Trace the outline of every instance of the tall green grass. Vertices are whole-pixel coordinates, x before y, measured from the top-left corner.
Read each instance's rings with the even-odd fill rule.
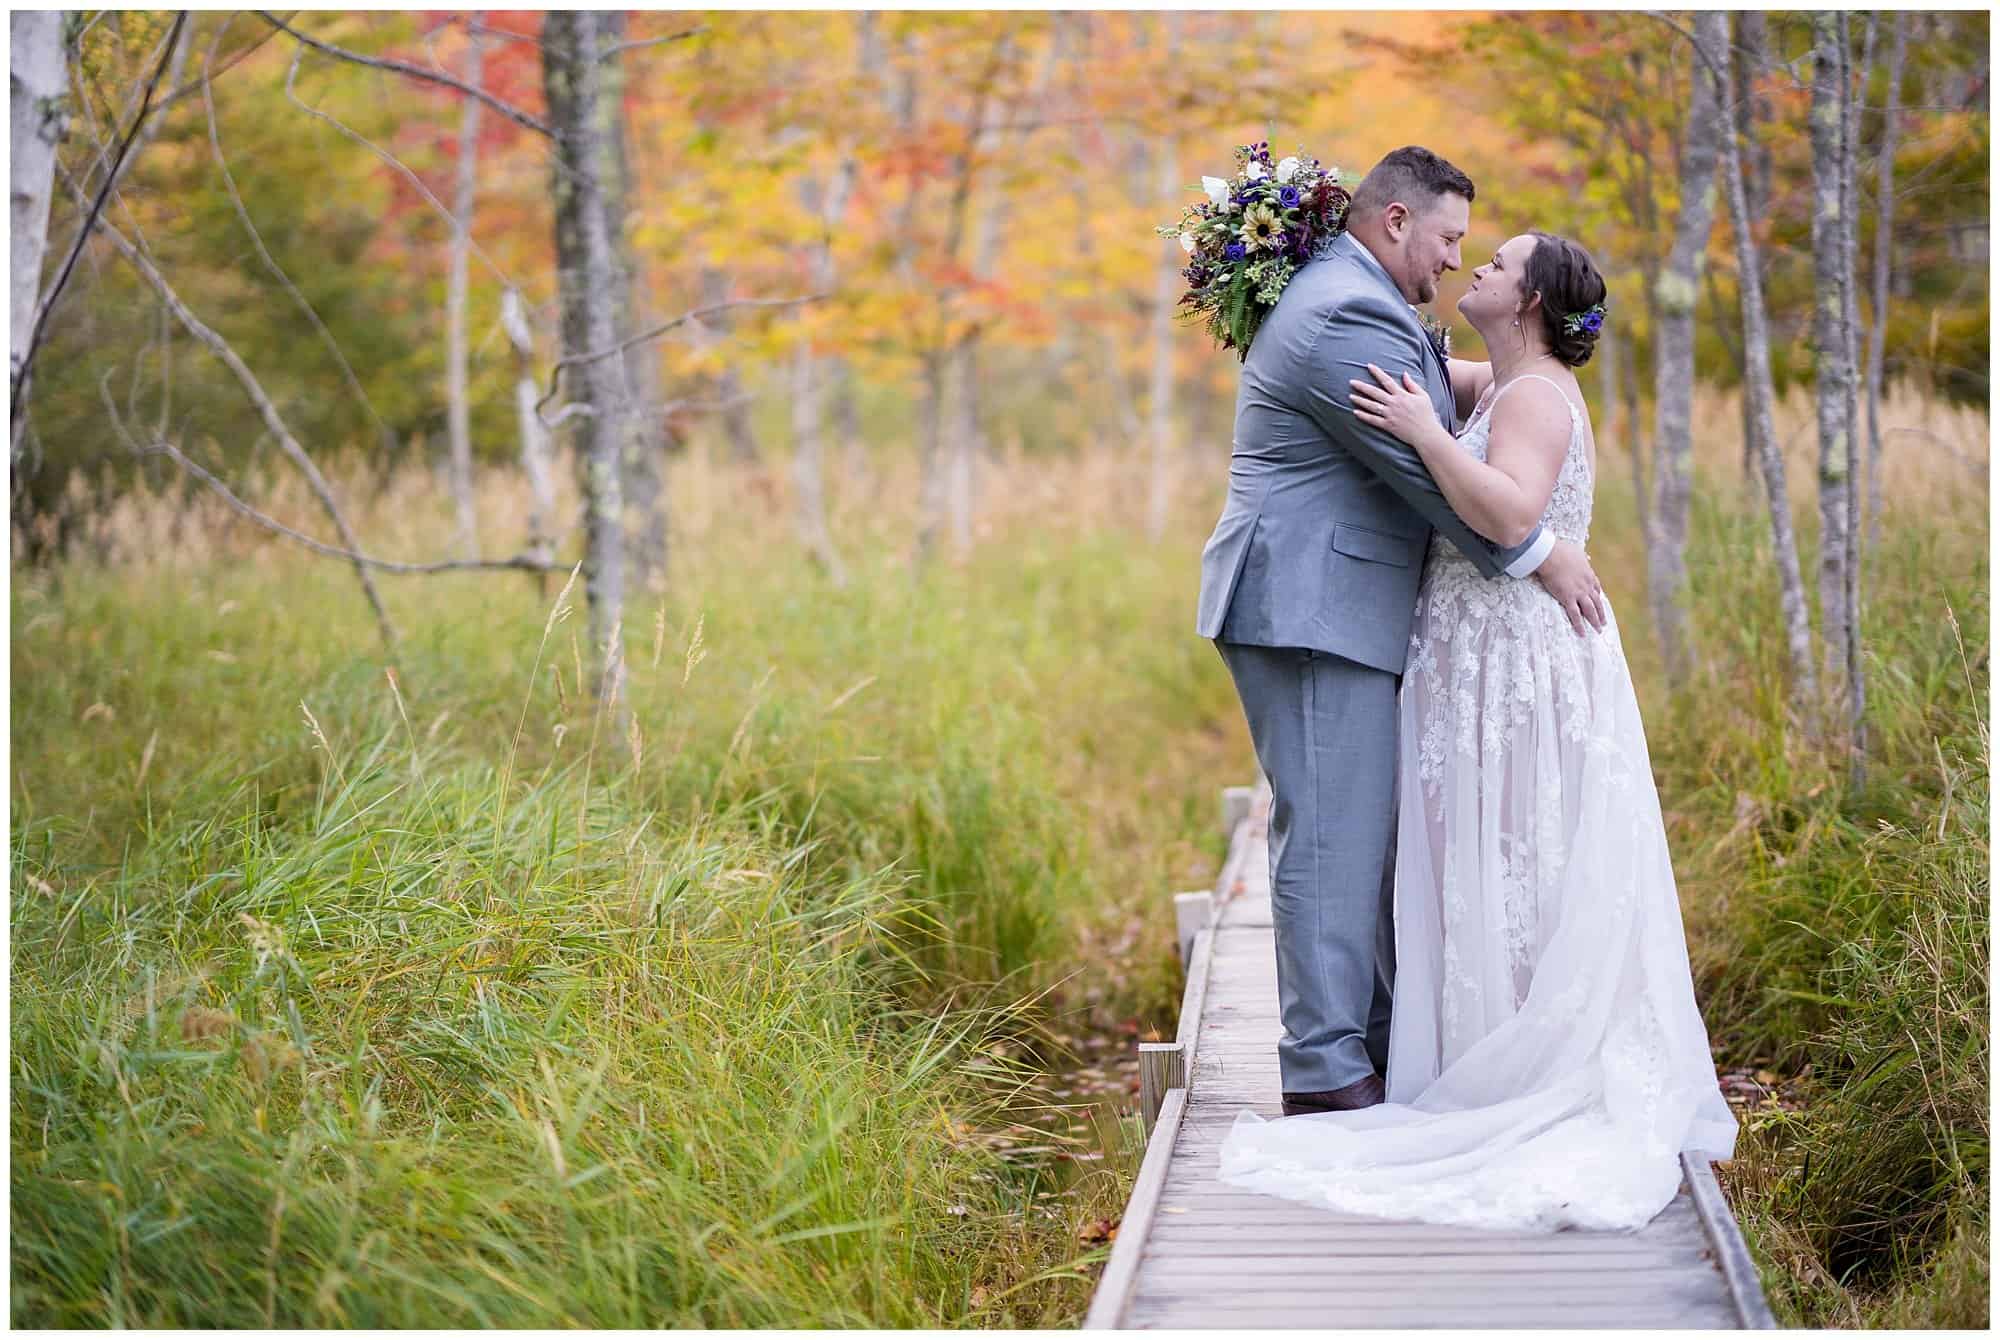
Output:
[[[1990,593],[1983,494],[1969,493],[1926,512],[1894,507],[1864,581],[1870,758],[1863,787],[1850,787],[1843,755],[1821,744],[1813,706],[1788,693],[1767,529],[1757,508],[1711,478],[1690,546],[1695,658],[1685,683],[1667,684],[1651,652],[1639,659],[1650,741],[1672,835],[1707,1019],[1720,1061],[1775,1069],[1801,1106],[1752,1108],[1724,1178],[1784,1325],[1986,1327],[1990,1236],[1989,741],[1984,712],[1989,679]],[[1818,537],[1808,526],[1800,545],[1809,556]]]
[[[1213,875],[1213,791],[1232,756],[1234,697],[1185,623],[1193,557],[1104,534],[988,550],[915,578],[892,551],[857,555],[857,582],[838,591],[749,534],[683,565],[684,585],[627,615],[634,733],[620,736],[578,687],[577,625],[519,580],[457,579],[392,589],[405,637],[392,686],[345,572],[300,558],[17,573],[13,614],[12,1133],[13,1318],[28,1325],[982,1326],[1067,1324],[1081,1315],[1100,1248],[1078,1242],[1079,1225],[1119,1213],[1130,1154],[1081,1179],[974,1138],[1029,1116],[1063,1051],[1049,1039],[1134,1010],[1169,1030],[1176,983],[1165,891]],[[1136,938],[1143,947],[1117,963],[1092,948]]]

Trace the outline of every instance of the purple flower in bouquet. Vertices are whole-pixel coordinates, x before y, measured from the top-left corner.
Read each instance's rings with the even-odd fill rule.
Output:
[[[1297,208],[1300,202],[1300,193],[1296,187],[1287,186],[1280,188],[1279,197],[1281,205],[1287,209]]]
[[[1224,252],[1225,258],[1231,261],[1243,261],[1247,255],[1247,248],[1245,244],[1239,241],[1232,242],[1225,247]]]

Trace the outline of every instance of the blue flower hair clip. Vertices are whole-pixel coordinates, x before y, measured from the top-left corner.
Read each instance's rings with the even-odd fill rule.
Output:
[[[1595,335],[1600,331],[1606,315],[1605,308],[1601,302],[1583,311],[1569,314],[1563,320],[1563,327],[1566,333],[1572,335],[1584,332]]]

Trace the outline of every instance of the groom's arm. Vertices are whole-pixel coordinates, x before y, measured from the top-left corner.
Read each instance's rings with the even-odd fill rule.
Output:
[[[1554,538],[1538,525],[1520,545],[1510,548],[1495,545],[1469,528],[1452,510],[1415,449],[1353,416],[1349,379],[1369,379],[1366,364],[1372,361],[1395,376],[1404,372],[1425,379],[1424,353],[1418,336],[1361,303],[1347,303],[1331,315],[1307,354],[1302,408],[1331,439],[1348,449],[1475,564],[1486,577],[1525,577],[1534,573],[1554,546]]]

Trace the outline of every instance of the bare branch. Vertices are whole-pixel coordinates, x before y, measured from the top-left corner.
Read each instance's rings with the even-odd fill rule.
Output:
[[[458,230],[457,219],[413,170],[395,156],[331,115],[307,105],[297,96],[294,85],[303,50],[296,52],[287,74],[285,92],[288,100],[310,116],[323,121],[376,155],[406,178],[423,198],[450,224],[454,232]],[[511,279],[475,240],[470,239],[468,231],[469,245],[485,267],[505,286],[515,287]]]
[[[148,85],[140,84],[132,87],[121,110],[112,111],[113,96],[105,91],[103,79],[79,59],[77,63],[79,73],[90,73],[89,81],[105,105],[107,117],[114,126],[130,120],[138,125],[137,109],[151,90]],[[171,65],[181,26],[177,23],[168,29],[147,59]],[[109,136],[97,139],[94,172],[102,172],[113,147]],[[89,97],[78,97],[77,106],[96,123]],[[141,137],[133,141],[135,149],[144,149],[143,131]],[[81,37],[77,45],[69,50],[72,56],[81,52]],[[85,80],[79,77],[75,83],[80,93],[84,88]],[[155,107],[164,107],[164,100],[155,97]]]
[[[311,551],[397,575],[420,575],[469,570],[520,570],[544,572],[558,570],[559,563],[534,554],[523,554],[504,559],[458,559],[421,563],[409,563],[382,559],[333,546],[310,537],[257,510],[230,491],[220,479],[190,459],[168,441],[159,438],[153,445],[139,448],[141,455],[164,454],[216,492],[232,509],[262,527],[290,539]]]
[[[597,59],[603,61],[628,51],[684,40],[699,35],[708,31],[707,25],[703,25],[673,34],[652,38],[619,43],[612,46],[599,53]]]
[[[527,44],[539,50],[543,47],[539,39],[532,36],[492,27],[488,25],[473,21],[466,24],[468,36],[487,36],[503,40]]]
[[[232,54],[224,65],[212,71],[204,69],[204,78],[212,79],[226,72],[241,62],[275,37],[275,30],[265,30],[254,39]],[[162,111],[181,99],[193,95],[201,86],[198,81],[190,80],[171,91],[160,99],[158,110]],[[238,15],[232,13],[221,26],[220,31],[225,33]]]
[[[562,372],[567,367],[581,367],[621,354],[632,347],[652,339],[688,322],[699,322],[700,318],[740,307],[777,307],[797,305],[822,300],[826,294],[813,294],[794,298],[731,300],[694,309],[632,336],[614,347],[586,354],[571,355],[558,361],[552,370],[550,387],[536,403],[535,410],[538,418],[542,416],[543,407],[557,394]],[[566,412],[553,421],[543,418],[543,423],[553,426],[569,416]]]
[[[332,354],[344,378],[377,428],[385,444],[393,442],[393,434],[374,407],[336,340],[303,293],[299,291],[267,248],[242,199],[220,143],[217,118],[206,60],[200,84],[214,159],[236,214],[251,239],[259,257],[306,316]],[[213,43],[208,57],[213,58],[215,48]],[[220,29],[215,40],[219,43],[222,33]]]
[[[100,214],[133,142],[151,110],[153,94],[166,69],[176,40],[187,19],[187,11],[180,11],[146,87],[139,111],[123,136],[111,166],[86,210],[84,218],[62,266],[46,297],[37,304],[31,333],[11,386],[10,413],[18,416],[21,411],[21,399],[35,357],[43,341],[48,317],[63,293],[92,228],[92,223]]]
[[[410,563],[376,558],[324,543],[256,509],[232,491],[221,479],[190,458],[162,434],[156,432],[151,445],[134,439],[110,398],[107,384],[114,367],[100,379],[100,391],[117,434],[139,459],[163,454],[177,463],[183,470],[215,491],[234,511],[267,530],[290,539],[312,551],[400,575],[419,575],[456,570],[509,570],[554,571],[559,565],[554,561],[531,553],[498,560],[468,559],[420,563]]]
[[[265,11],[254,11],[258,16],[303,44],[330,56],[363,66],[385,70],[449,87],[481,101],[522,127],[551,138],[555,133],[545,122],[505,101],[442,72],[400,61],[361,55],[311,37],[293,28]]]
[[[301,471],[349,552],[358,551],[358,543],[334,497],[330,485],[285,424],[276,407],[251,370],[223,338],[194,315],[155,266],[114,225],[100,216],[96,225],[171,310],[184,328],[211,351],[234,374],[284,455]],[[356,562],[356,572],[386,645],[393,649],[397,635],[366,566]],[[57,161],[57,172],[80,204],[84,192],[72,174]]]

